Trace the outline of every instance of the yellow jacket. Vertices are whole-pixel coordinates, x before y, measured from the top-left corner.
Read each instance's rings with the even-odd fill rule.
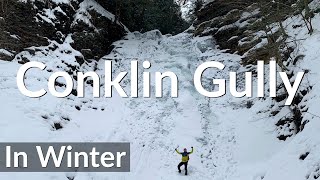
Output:
[[[193,147],[191,151],[192,152],[179,152],[176,148],[176,151],[177,153],[182,155],[182,159],[181,162],[188,162],[189,160],[189,154],[192,154],[193,152]]]

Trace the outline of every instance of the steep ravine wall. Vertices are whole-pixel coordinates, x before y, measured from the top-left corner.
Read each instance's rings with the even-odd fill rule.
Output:
[[[0,59],[11,61],[15,55],[29,47],[37,47],[50,45],[50,41],[55,41],[60,44],[64,42],[67,36],[71,34],[73,41],[71,46],[82,53],[84,59],[98,59],[106,54],[110,51],[110,44],[124,36],[127,31],[124,25],[116,21],[114,16],[93,0],[71,0],[61,1],[51,0],[47,1],[37,0],[5,0],[0,2],[0,7],[3,7],[0,11]]]
[[[302,69],[297,66],[297,61],[303,61],[304,55],[300,53],[297,37],[290,32],[297,31],[305,31],[308,35],[307,27],[302,18],[306,12],[305,8],[300,9],[296,8],[300,1],[279,1],[279,6],[275,3],[270,3],[259,1],[245,1],[241,0],[235,1],[228,1],[219,0],[205,3],[197,13],[197,18],[193,24],[195,36],[213,36],[219,48],[229,53],[234,53],[242,56],[242,64],[249,70],[255,71],[258,60],[263,60],[267,65],[270,60],[276,60],[278,64],[278,69],[287,72],[292,83],[295,79],[295,74],[299,71],[305,71],[306,74],[311,73]],[[265,111],[278,120],[275,124],[278,134],[278,140],[284,140],[302,131],[309,120],[304,117],[308,110],[308,94],[312,89],[312,85],[306,83],[301,86],[298,91],[291,106],[284,106],[284,101],[288,96],[283,83],[279,83],[277,87],[277,97],[273,98],[274,103],[265,109],[261,110],[261,113]],[[313,15],[319,14],[319,1],[310,1],[308,7]],[[278,16],[273,15],[279,11],[281,11]],[[285,10],[289,8],[292,12]],[[282,112],[287,112],[284,116]]]

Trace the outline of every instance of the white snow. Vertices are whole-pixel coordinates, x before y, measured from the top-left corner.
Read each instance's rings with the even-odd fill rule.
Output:
[[[140,61],[149,60],[153,66],[149,71],[171,71],[177,74],[180,84],[180,91],[179,98],[173,99],[168,97],[169,82],[165,82],[164,87],[165,97],[158,99],[121,99],[116,95],[110,99],[92,99],[90,86],[86,90],[87,98],[81,99],[72,96],[68,99],[58,99],[48,95],[38,99],[30,99],[22,95],[17,89],[15,83],[15,75],[19,65],[15,63],[0,63],[6,69],[1,75],[9,76],[1,81],[1,99],[8,103],[0,105],[4,119],[0,127],[3,141],[37,141],[54,142],[58,141],[95,142],[110,142],[118,141],[131,143],[131,172],[123,174],[80,173],[76,174],[75,179],[99,178],[106,177],[113,179],[119,178],[134,179],[177,179],[181,178],[192,179],[230,179],[241,167],[263,162],[273,156],[274,152],[280,148],[282,143],[278,142],[272,130],[272,123],[267,126],[265,121],[252,122],[256,116],[255,111],[259,106],[252,109],[246,109],[243,105],[245,99],[235,99],[229,96],[218,99],[208,99],[201,95],[194,89],[192,80],[195,69],[200,63],[209,60],[217,60],[226,64],[226,70],[219,73],[221,77],[226,77],[229,69],[239,65],[240,57],[236,55],[224,54],[215,49],[213,44],[203,43],[205,38],[194,38],[189,34],[181,34],[171,37],[161,36],[160,31],[152,31],[145,34],[134,33],[128,35],[127,40],[118,41],[114,44],[119,47],[103,59],[122,59],[116,72],[129,68],[131,60],[136,59]],[[32,59],[46,63],[47,69],[58,70],[56,66],[64,67],[59,58],[71,64],[75,63],[72,56],[78,52],[72,50],[70,46],[65,44],[47,55],[38,54]],[[181,177],[176,171],[176,166],[181,157],[173,149],[178,145],[189,148],[195,146],[195,153],[191,155],[189,176]],[[36,70],[28,73],[26,83],[30,89],[36,89],[44,87],[50,73],[46,72],[40,73]],[[63,129],[56,131],[51,127],[54,122],[62,122]],[[97,73],[103,74],[104,61],[98,63]],[[216,72],[212,70],[206,73],[205,77],[214,77]],[[59,49],[71,50],[72,54],[61,54]],[[75,106],[81,106],[81,111],[76,111]],[[67,117],[70,121],[62,120]]]
[[[85,0],[81,2],[79,6],[79,9],[77,9],[76,14],[73,21],[72,26],[76,24],[80,21],[85,22],[83,23],[90,25],[88,26],[93,27],[95,28],[91,21],[91,16],[89,12],[91,10],[93,10],[110,20],[113,21],[115,21],[115,15],[106,10],[98,3],[94,0]],[[123,25],[123,24],[118,21],[116,23],[124,27],[124,28],[128,33],[129,31],[129,29]]]
[[[0,54],[3,54],[9,56],[13,56],[14,54],[4,49],[0,49]]]
[[[211,87],[211,78],[227,78],[230,71],[243,72],[247,70],[240,64],[241,56],[228,54],[216,49],[214,40],[209,37],[195,37],[191,34],[183,33],[173,36],[164,36],[156,30],[141,34],[137,32],[129,33],[125,39],[114,43],[116,48],[97,63],[88,61],[77,70],[79,71],[92,71],[96,66],[96,72],[102,76],[104,72],[104,60],[114,60],[114,74],[130,69],[130,60],[137,60],[141,63],[146,60],[150,61],[152,66],[149,72],[173,71],[179,78],[179,98],[169,98],[170,82],[164,81],[164,98],[154,98],[154,87],[152,87],[152,97],[148,99],[120,98],[116,92],[112,98],[92,98],[92,88],[88,85],[85,98],[80,99],[72,95],[68,98],[60,99],[48,95],[35,99],[27,98],[20,93],[16,85],[16,74],[21,65],[17,63],[18,59],[12,62],[0,61],[0,110],[1,114],[0,129],[0,142],[131,142],[131,173],[0,173],[0,179],[29,180],[64,180],[73,175],[75,180],[130,179],[177,180],[181,179],[218,180],[304,180],[312,180],[319,175],[320,133],[320,118],[315,116],[320,114],[319,105],[320,99],[319,73],[320,63],[319,59],[320,19],[319,13],[314,19],[315,32],[310,37],[304,27],[293,29],[291,25],[302,21],[289,19],[286,21],[288,34],[297,39],[306,39],[298,42],[300,47],[294,51],[294,55],[302,54],[306,56],[295,66],[293,71],[310,70],[300,87],[312,85],[312,89],[306,97],[308,110],[303,118],[310,121],[302,132],[282,142],[277,139],[276,120],[290,112],[284,109],[274,117],[270,117],[270,105],[276,103],[269,98],[264,99],[254,98],[235,98],[229,95],[214,99],[205,98],[196,91],[193,85],[193,74],[197,66],[206,61],[212,60],[221,62],[227,66],[224,71],[209,70],[204,73],[204,83],[207,88]],[[68,65],[79,66],[74,57],[82,55],[70,46],[72,40],[69,35],[63,45],[52,41],[50,47],[57,46],[56,50],[51,50],[47,47],[30,47],[41,50],[32,55],[25,51],[15,57],[23,56],[47,64],[45,71],[33,70],[27,73],[26,83],[28,88],[33,89],[46,88],[48,78],[52,72],[68,70]],[[180,150],[184,147],[195,147],[195,152],[190,157],[188,176],[178,174],[176,167],[181,157],[173,151],[179,145]],[[84,12],[92,5],[86,0],[80,9]],[[52,124],[60,122],[63,129],[55,130]],[[123,83],[129,92],[130,79],[126,78]],[[304,161],[298,158],[306,152],[311,152]],[[250,108],[246,108],[249,101],[254,105]],[[139,94],[142,94],[142,87],[139,87]],[[139,72],[144,71],[140,65]],[[104,15],[113,18],[109,13]],[[285,103],[280,101],[279,106]],[[82,111],[76,110],[78,106]]]

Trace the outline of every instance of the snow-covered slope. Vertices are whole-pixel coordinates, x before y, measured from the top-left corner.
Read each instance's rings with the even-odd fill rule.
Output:
[[[76,180],[121,179],[158,179],[173,180],[177,179],[226,180],[281,180],[285,179],[300,180],[304,179],[313,180],[319,177],[319,119],[319,99],[318,70],[320,66],[318,59],[320,35],[320,24],[316,23],[314,35],[310,36],[303,28],[287,29],[293,35],[306,40],[300,41],[299,48],[294,53],[305,55],[305,58],[292,67],[295,71],[309,70],[302,85],[311,85],[312,89],[305,98],[308,109],[303,118],[309,121],[302,132],[283,141],[277,139],[279,131],[275,123],[288,112],[283,109],[275,116],[269,117],[272,105],[283,106],[284,102],[275,103],[271,98],[233,98],[228,91],[225,96],[215,99],[205,98],[196,91],[193,84],[193,74],[197,66],[206,61],[212,60],[221,62],[227,66],[223,71],[208,70],[205,75],[205,86],[212,89],[211,78],[229,78],[229,71],[243,72],[248,70],[240,64],[241,56],[225,53],[215,48],[215,41],[210,37],[195,37],[191,34],[184,33],[173,36],[165,36],[156,30],[142,34],[135,32],[129,34],[122,40],[114,43],[115,49],[99,61],[89,61],[79,64],[75,58],[80,53],[70,46],[72,39],[69,35],[63,44],[53,42],[47,47],[38,47],[34,54],[24,51],[17,55],[13,62],[0,61],[0,110],[1,114],[0,129],[1,142],[131,142],[131,173],[0,173],[0,179],[29,180],[48,179],[57,180],[72,179]],[[169,98],[169,82],[164,82],[164,98],[154,98],[154,88],[152,88],[151,98],[121,98],[115,93],[113,98],[92,98],[92,88],[88,84],[85,98],[78,98],[73,95],[63,99],[55,98],[49,94],[43,97],[34,99],[23,96],[16,87],[16,74],[20,66],[18,57],[23,57],[44,63],[48,66],[45,71],[32,70],[28,72],[26,82],[29,89],[46,88],[49,75],[56,71],[68,71],[73,67],[82,72],[94,70],[103,77],[104,71],[104,60],[114,60],[114,76],[121,71],[130,71],[130,61],[139,60],[139,71],[157,72],[172,71],[179,77],[179,98]],[[181,157],[173,151],[178,145],[180,150],[184,147],[195,147],[195,152],[190,157],[188,176],[178,174],[176,167]],[[148,70],[144,70],[141,65],[147,59],[153,66]],[[126,90],[130,91],[130,79],[126,78],[123,82]],[[63,88],[65,82],[60,79],[58,90]],[[313,20],[320,23],[320,18],[318,14]],[[239,86],[244,86],[240,79]],[[143,89],[139,86],[140,95]],[[255,80],[253,90],[257,85]],[[305,159],[300,156],[306,154]],[[142,74],[138,76],[141,81]]]

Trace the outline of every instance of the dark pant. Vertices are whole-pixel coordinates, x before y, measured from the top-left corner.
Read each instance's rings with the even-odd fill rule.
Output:
[[[185,167],[185,174],[187,174],[187,170],[188,162],[180,162],[178,165],[178,169],[180,173],[181,171],[181,169],[180,169],[183,164]]]

